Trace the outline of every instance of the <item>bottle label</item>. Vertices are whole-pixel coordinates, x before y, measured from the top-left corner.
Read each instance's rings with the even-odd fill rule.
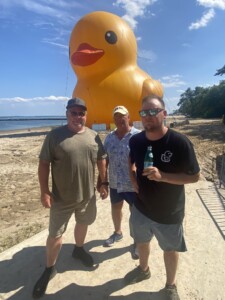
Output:
[[[153,162],[149,162],[148,161],[144,162],[144,169],[150,167],[154,166],[153,165]]]

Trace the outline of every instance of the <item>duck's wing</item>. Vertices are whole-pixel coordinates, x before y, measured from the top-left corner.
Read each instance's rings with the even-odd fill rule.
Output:
[[[142,100],[145,96],[152,95],[156,95],[160,97],[163,97],[163,88],[160,82],[151,78],[149,78],[144,80],[142,88],[142,93],[141,98]]]

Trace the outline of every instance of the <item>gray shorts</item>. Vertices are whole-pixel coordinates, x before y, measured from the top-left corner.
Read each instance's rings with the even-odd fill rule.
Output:
[[[71,203],[53,202],[50,212],[49,232],[49,236],[54,238],[62,236],[66,230],[69,220],[74,212],[76,222],[80,224],[91,225],[95,221],[96,217],[97,210],[96,205],[96,199],[95,194],[91,199],[87,201],[83,201],[79,203]]]
[[[133,231],[134,239],[136,243],[146,243],[150,242],[154,235],[155,236],[161,249],[164,251],[172,251],[183,252],[187,251],[187,250],[183,234],[183,228],[182,224],[162,224],[155,222],[141,213],[133,204],[131,215],[131,220]]]

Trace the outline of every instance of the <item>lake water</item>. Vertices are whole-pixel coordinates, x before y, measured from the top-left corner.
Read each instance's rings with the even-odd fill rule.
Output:
[[[66,118],[62,116],[34,116],[30,117],[24,116],[17,116],[13,117],[0,117],[0,131],[6,131],[13,130],[26,129],[42,127],[60,126],[66,124]]]

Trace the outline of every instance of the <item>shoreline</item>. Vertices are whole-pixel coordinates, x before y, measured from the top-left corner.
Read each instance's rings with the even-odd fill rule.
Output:
[[[18,137],[33,136],[39,136],[47,134],[50,131],[55,128],[66,125],[65,123],[64,125],[46,126],[36,127],[20,129],[9,130],[1,131],[0,129],[0,138],[14,137],[14,138]],[[103,133],[108,132],[107,128],[106,130],[101,131],[94,130],[99,134]],[[90,128],[89,126],[88,128]]]
[[[47,132],[54,128],[66,125],[66,123],[64,124],[47,125],[33,126],[28,126],[24,128],[14,129],[6,129],[4,130],[0,129],[0,137],[4,136],[5,137],[9,136],[10,135],[15,135],[24,134],[31,135],[31,137],[34,132],[41,134],[44,132]],[[180,124],[180,119],[184,119],[184,116],[167,116],[166,121],[168,124],[173,121],[177,122],[177,126],[185,124]],[[221,122],[220,123],[221,120],[217,118],[213,119],[204,119],[205,124],[213,124],[217,123],[220,124]],[[190,118],[188,119],[192,124],[196,124],[201,123],[203,119],[198,118],[192,119]],[[58,118],[54,119],[47,118],[41,119],[43,118],[33,119],[31,120],[59,120],[66,121],[66,119],[61,118],[63,119]],[[19,119],[22,121],[25,119]],[[100,132],[97,130],[96,130],[96,131]]]
[[[58,117],[42,116],[44,117],[38,116],[34,117],[30,116],[31,117],[27,116],[29,117],[23,116],[25,117],[20,116],[22,117],[0,117],[0,122],[10,121],[14,122],[12,121],[25,121],[42,120],[53,120],[53,121],[57,120],[61,121],[59,120],[65,120],[66,122],[66,117],[62,116],[63,117]]]
[[[15,137],[21,135],[21,134],[31,136],[35,134],[33,133],[42,134],[45,132],[47,133],[48,132],[52,129],[58,127],[57,125],[55,126],[47,126],[35,127],[19,129],[7,130],[0,130],[0,137],[6,137],[11,135],[15,135]],[[59,126],[61,126],[60,124]]]

